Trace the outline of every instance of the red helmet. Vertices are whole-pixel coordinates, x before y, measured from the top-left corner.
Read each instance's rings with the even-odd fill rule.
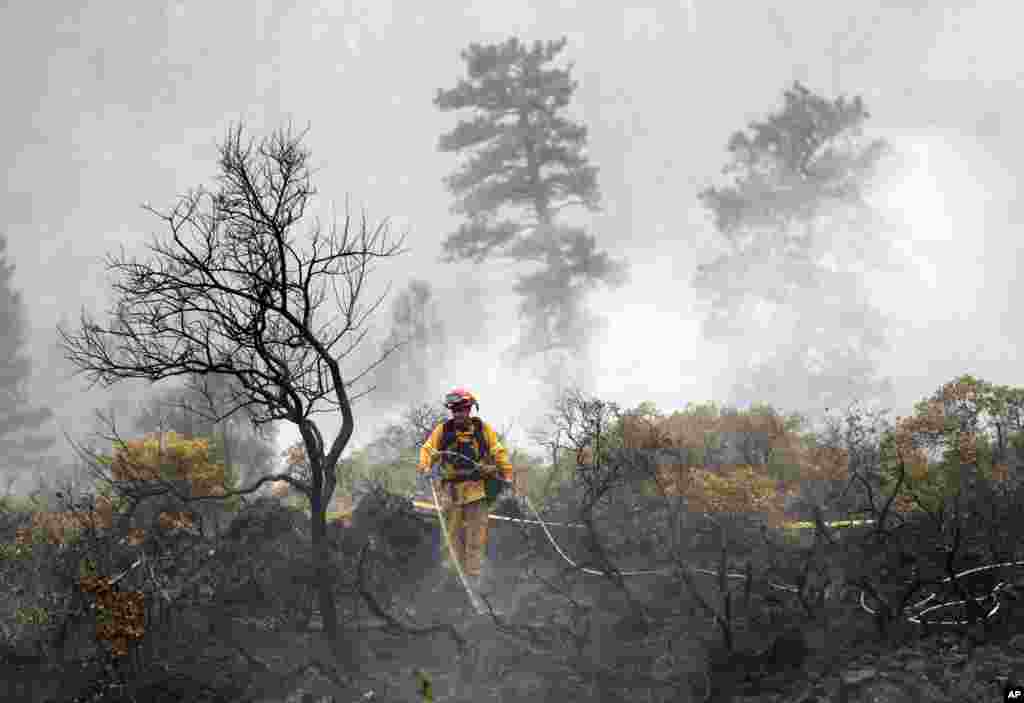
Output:
[[[453,409],[457,407],[466,405],[479,407],[478,401],[474,395],[466,389],[459,387],[446,394],[445,399],[445,406],[449,409]]]

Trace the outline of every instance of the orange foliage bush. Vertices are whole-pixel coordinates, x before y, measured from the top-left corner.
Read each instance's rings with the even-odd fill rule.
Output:
[[[841,481],[848,478],[849,455],[847,449],[832,447],[814,447],[802,451],[804,459],[802,475],[806,477],[827,481]]]
[[[121,443],[115,450],[114,458],[106,458],[115,481],[146,481],[167,480],[186,481],[193,496],[224,495],[224,466],[210,461],[205,440],[188,441],[178,439],[173,432],[165,436]],[[97,609],[96,639],[110,641],[114,656],[126,656],[130,642],[142,639],[145,629],[145,596],[140,592],[119,592],[113,587],[109,576],[91,575],[79,579],[83,592],[95,594]],[[66,544],[73,533],[84,528],[108,530],[113,528],[113,501],[102,495],[97,497],[95,509],[90,511],[39,511],[31,515],[31,527],[16,530],[16,544],[31,544],[34,532],[43,531],[46,541],[58,545]],[[162,528],[171,530],[186,529],[193,526],[192,515],[183,511],[161,511],[157,517]],[[126,538],[128,545],[139,546],[145,539],[145,529],[129,528]]]
[[[154,437],[125,443],[116,449],[114,457],[110,463],[114,480],[120,481],[141,481],[167,477],[189,480],[193,495],[223,495],[223,466],[209,463],[206,442],[202,440],[190,441],[178,439],[173,432],[164,437],[164,449],[160,449],[160,438]],[[82,529],[108,530],[113,528],[113,502],[109,497],[101,495],[96,497],[96,509],[89,511],[39,511],[32,514],[31,527],[17,531],[16,538],[19,544],[30,543],[32,531],[41,530],[50,544],[64,544],[71,535]],[[193,526],[191,517],[185,512],[161,512],[158,519],[165,529],[184,529]],[[133,545],[141,544],[146,532],[139,527],[129,530],[128,542]]]
[[[664,417],[649,417],[626,416],[623,423],[624,445],[628,448],[664,448],[703,447],[707,433],[721,429],[721,420],[701,415],[691,415],[683,413],[677,413]]]
[[[118,481],[151,481],[164,480],[179,481],[184,480],[189,482],[193,496],[224,495],[225,468],[223,464],[210,462],[208,441],[204,439],[190,440],[181,439],[173,431],[163,435],[150,435],[143,439],[124,442],[116,448],[111,467],[114,479]]]
[[[145,634],[145,596],[139,591],[119,592],[114,589],[109,578],[94,576],[85,576],[80,581],[82,591],[95,595],[97,611],[96,639],[110,641],[113,656],[118,657],[128,656],[129,641],[139,641]]]
[[[913,497],[905,493],[901,493],[893,499],[892,505],[892,509],[899,514],[908,514],[919,510],[920,509]]]
[[[847,457],[845,451],[828,448],[815,448],[808,450],[799,439],[785,428],[783,419],[772,415],[746,414],[717,417],[701,414],[677,413],[667,417],[626,415],[622,421],[624,448],[640,450],[673,449],[703,450],[708,433],[734,433],[765,436],[772,451],[783,449],[801,465],[801,477],[838,480],[847,476]],[[663,462],[656,467],[656,482],[663,496],[685,496],[693,507],[704,512],[740,514],[761,514],[771,525],[781,523],[785,517],[783,505],[794,489],[767,475],[767,466],[757,466],[746,463],[705,466]],[[579,458],[592,461],[592,453],[585,447]]]
[[[29,540],[31,531],[40,529],[45,534],[47,541],[53,544],[63,544],[70,535],[75,533],[82,529],[110,529],[112,525],[112,509],[108,500],[103,508],[87,512],[59,511],[39,511],[32,514],[31,519],[31,528],[18,531],[24,541]],[[98,498],[97,503],[103,505]]]
[[[674,437],[669,433],[671,426],[667,418],[649,416],[625,415],[622,419],[623,447],[627,449],[659,449],[677,446],[680,439],[678,436]]]
[[[787,429],[785,419],[778,416],[758,413],[716,416],[681,412],[665,417],[637,416],[628,415],[623,418],[623,442],[626,449],[699,449],[704,448],[707,436],[711,433],[723,435],[763,436],[766,440],[771,451],[783,451],[802,460],[809,472],[824,475],[844,474],[846,467],[846,452],[829,448],[819,448],[810,452],[799,437]]]
[[[915,405],[915,416],[897,418],[893,439],[898,458],[909,464],[927,462],[923,447],[945,445],[956,449],[960,461],[965,464],[975,464],[977,460],[977,436],[973,430],[961,428],[955,417],[948,412],[967,403],[978,404],[979,389],[976,384],[965,379],[959,379],[944,385],[932,398]]]
[[[893,507],[900,513],[934,508],[937,504],[928,500],[928,494],[943,489],[940,484],[921,486],[922,482],[930,480],[927,449],[942,449],[943,465],[950,460],[968,468],[968,473],[960,477],[974,475],[979,462],[977,427],[979,417],[984,411],[999,417],[998,389],[994,389],[991,385],[968,376],[962,376],[944,385],[929,398],[915,404],[915,414],[910,417],[897,417],[894,429],[888,437],[892,452],[887,464],[891,485],[896,482],[901,466],[911,481],[900,486],[900,492],[893,501]],[[1010,480],[1010,468],[999,456],[995,456],[990,475],[992,482],[1000,484]]]
[[[209,444],[206,439],[188,440],[181,438],[173,431],[162,435],[149,435],[142,439],[124,442],[115,448],[114,456],[110,464],[113,477],[116,481],[186,481],[192,497],[224,495],[225,468],[222,463],[210,461]],[[194,524],[189,513],[162,511],[158,516],[159,524],[165,529],[174,530],[191,528]],[[130,544],[139,544],[146,534],[144,529],[134,528],[127,538]]]
[[[31,527],[16,530],[16,544],[27,544],[31,542],[33,532],[37,530],[42,531],[47,542],[56,545],[66,544],[69,538],[82,529],[95,529],[98,533],[112,528],[112,512],[98,510],[86,512],[60,511],[61,512],[41,511],[31,514]],[[169,530],[190,528],[194,525],[191,516],[183,512],[161,512],[159,519],[161,526]],[[143,542],[145,535],[145,530],[141,528],[129,528],[126,541],[133,546],[137,546]]]
[[[977,446],[976,435],[972,432],[962,432],[958,439],[958,453],[961,462],[965,464],[977,464]]]

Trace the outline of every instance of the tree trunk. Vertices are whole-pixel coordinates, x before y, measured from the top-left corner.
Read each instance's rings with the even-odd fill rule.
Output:
[[[311,498],[311,549],[314,560],[315,588],[323,623],[323,629],[327,636],[329,649],[333,658],[333,666],[338,667],[352,663],[352,649],[351,642],[342,639],[339,632],[337,610],[327,564],[329,557],[326,535],[325,504],[323,498],[315,489]]]

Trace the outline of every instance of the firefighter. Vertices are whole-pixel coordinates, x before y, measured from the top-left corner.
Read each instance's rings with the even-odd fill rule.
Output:
[[[489,509],[500,494],[512,484],[513,472],[507,453],[492,427],[478,417],[470,415],[474,407],[480,408],[475,396],[464,388],[457,388],[445,396],[445,404],[452,414],[451,419],[435,427],[421,448],[418,469],[421,474],[429,473],[434,461],[441,464],[438,500],[443,511],[453,550],[473,591],[479,592],[482,563],[486,549],[488,533]]]

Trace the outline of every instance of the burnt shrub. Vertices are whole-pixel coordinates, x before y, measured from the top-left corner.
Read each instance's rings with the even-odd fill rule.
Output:
[[[434,541],[435,523],[416,513],[410,500],[390,493],[379,487],[375,487],[362,497],[353,515],[351,528],[344,539],[347,548],[355,548],[358,552],[368,545],[370,557],[374,565],[373,574],[374,587],[378,589],[384,602],[399,593],[416,591],[437,568]]]
[[[217,566],[215,578],[217,600],[250,609],[278,609],[307,608],[306,603],[309,599],[309,584],[312,567],[308,518],[299,511],[287,507],[270,498],[261,498],[244,508],[229,524],[215,559]]]

